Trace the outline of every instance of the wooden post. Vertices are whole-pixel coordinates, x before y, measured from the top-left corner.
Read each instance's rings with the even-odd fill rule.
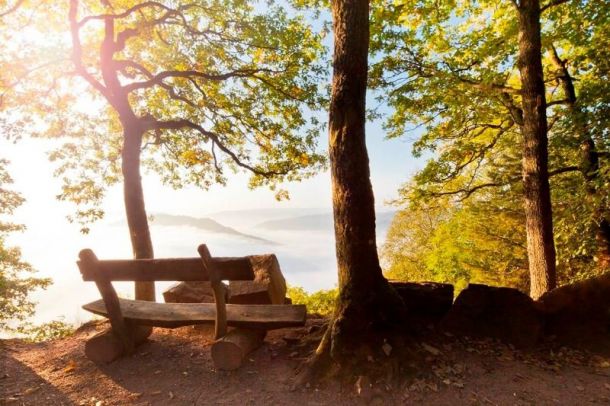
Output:
[[[95,282],[100,292],[105,304],[113,333],[123,346],[127,355],[133,353],[135,346],[134,340],[129,328],[122,315],[120,306],[118,296],[109,279],[99,271],[97,265],[98,259],[91,249],[84,249],[79,254],[79,258],[81,262],[81,266],[91,268],[96,276]]]
[[[227,294],[226,289],[222,282],[219,272],[213,264],[211,255],[206,245],[202,244],[198,247],[198,251],[202,259],[204,267],[207,271],[209,275],[209,279],[214,293],[216,308],[215,333],[215,339],[218,339],[226,335],[227,331],[226,299]]]
[[[211,354],[215,367],[222,370],[234,370],[240,367],[247,354],[260,347],[262,344],[266,335],[266,330],[236,328],[232,330],[213,344],[211,348]]]
[[[86,341],[85,346],[85,354],[87,358],[96,363],[109,363],[117,359],[126,354],[126,350],[121,340],[119,340],[112,330],[106,330],[95,335]],[[152,327],[146,326],[133,326],[129,329],[131,339],[135,346],[145,342],[147,338],[152,332]]]

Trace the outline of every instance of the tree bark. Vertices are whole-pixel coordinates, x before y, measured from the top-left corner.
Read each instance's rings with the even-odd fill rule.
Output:
[[[341,364],[355,361],[355,350],[375,340],[376,333],[386,330],[402,319],[404,304],[383,276],[379,262],[376,244],[374,198],[370,179],[369,162],[365,140],[365,110],[368,63],[369,23],[369,4],[367,0],[336,0],[331,3],[334,28],[334,41],[333,76],[329,123],[329,149],[331,169],[334,220],[339,283],[339,295],[334,315],[325,335],[316,352],[316,358]]]
[[[134,259],[145,259],[154,258],[154,254],[145,205],[140,169],[140,157],[143,132],[138,125],[124,124],[124,135],[122,155],[122,172],[124,180],[124,202]],[[142,300],[155,301],[155,291],[154,282],[135,282],[135,300]]]
[[[530,275],[530,294],[535,300],[546,292],[556,287],[556,256],[553,237],[552,211],[548,173],[548,148],[545,88],[543,76],[541,49],[540,5],[538,0],[522,0],[518,6],[519,22],[519,56],[518,61],[522,84],[523,136],[523,151],[522,170],[523,174],[528,258]]]
[[[588,128],[586,114],[577,103],[577,98],[572,77],[565,62],[559,56],[555,48],[551,46],[551,60],[557,71],[568,109],[573,121],[575,131],[580,140],[581,158],[581,172],[585,180],[587,196],[591,199],[595,199],[599,192],[599,186],[601,186],[599,156],[594,139],[592,138]],[[610,209],[606,200],[602,198],[594,214],[594,221],[597,226],[595,235],[597,247],[598,268],[602,271],[607,271],[610,267],[610,221]]]
[[[108,90],[107,97],[108,101],[117,112],[123,128],[122,173],[124,180],[124,202],[134,259],[147,259],[154,258],[153,248],[144,201],[143,189],[140,171],[140,160],[142,139],[145,132],[144,120],[136,115],[129,101],[127,92],[121,85],[113,58],[115,53],[119,51],[115,38],[114,19],[109,17],[104,19],[105,27],[104,39],[100,51],[100,61],[102,77]],[[155,301],[155,293],[154,282],[135,282],[135,300],[142,300]]]

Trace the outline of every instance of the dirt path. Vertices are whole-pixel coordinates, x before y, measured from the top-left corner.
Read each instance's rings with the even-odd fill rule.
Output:
[[[524,353],[495,342],[459,340],[449,337],[418,343],[419,365],[404,360],[402,368],[409,371],[402,383],[375,382],[368,386],[366,378],[360,381],[361,393],[357,393],[357,385],[326,384],[319,387],[293,388],[295,369],[314,346],[298,345],[294,338],[305,333],[307,329],[282,330],[270,334],[264,346],[252,354],[246,365],[236,372],[219,372],[214,370],[209,353],[210,337],[209,333],[186,328],[174,330],[157,329],[146,344],[138,348],[137,354],[105,366],[97,366],[86,359],[83,351],[85,339],[105,326],[97,324],[85,327],[69,338],[40,344],[29,344],[14,340],[0,341],[0,404],[15,405],[259,405],[343,405],[366,404],[390,405],[413,404],[438,405],[561,405],[610,404],[610,360],[606,357],[566,349],[560,350],[541,349],[533,353]]]

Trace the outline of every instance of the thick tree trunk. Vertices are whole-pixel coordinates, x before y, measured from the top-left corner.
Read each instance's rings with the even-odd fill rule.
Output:
[[[132,246],[134,258],[139,259],[153,258],[154,254],[145,206],[140,169],[140,157],[143,132],[137,124],[124,123],[124,140],[122,154],[122,170],[124,181],[124,200],[127,220]],[[135,299],[140,300],[155,301],[155,293],[154,282],[135,282]]]
[[[369,5],[367,0],[337,0],[332,2],[335,41],[334,47],[332,95],[330,109],[329,151],[330,155],[336,246],[339,280],[339,297],[333,318],[316,353],[316,358],[343,365],[356,361],[355,349],[375,342],[377,333],[386,329],[401,319],[405,305],[382,275],[376,245],[374,197],[370,180],[369,163],[365,140],[365,109],[368,63],[369,22],[368,17]]]
[[[540,0],[522,0],[518,8],[519,14],[519,67],[522,85],[523,135],[523,157],[522,166],[524,189],[528,257],[530,274],[530,295],[535,299],[556,286],[556,258],[553,235],[552,212],[548,174],[548,150],[546,104],[541,54]]]
[[[573,80],[564,61],[560,58],[555,48],[551,47],[551,60],[557,71],[567,105],[573,121],[575,130],[581,142],[580,146],[581,152],[581,171],[586,183],[586,193],[590,199],[595,200],[599,192],[600,180],[600,173],[599,156],[595,143],[589,131],[585,112],[578,105]],[[596,237],[598,265],[599,269],[604,272],[610,269],[610,224],[608,220],[610,216],[610,208],[606,199],[602,198],[598,204],[593,220],[597,226],[595,235]]]

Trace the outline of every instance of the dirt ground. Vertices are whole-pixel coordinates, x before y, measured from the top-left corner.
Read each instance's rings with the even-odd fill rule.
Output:
[[[156,329],[148,342],[139,347],[135,355],[104,366],[95,365],[84,356],[84,340],[106,326],[101,323],[86,325],[69,338],[36,344],[13,340],[0,341],[0,404],[15,405],[271,405],[409,405],[563,405],[610,404],[610,360],[609,356],[573,350],[550,344],[531,352],[523,352],[492,340],[468,340],[435,333],[414,342],[417,361],[407,359],[402,361],[403,377],[373,382],[362,376],[356,384],[326,383],[320,386],[294,387],[295,371],[315,346],[313,341],[304,344],[300,338],[317,329],[323,321],[313,319],[305,328],[280,330],[270,333],[263,347],[252,354],[241,369],[231,372],[215,371],[210,355],[211,336],[209,331],[184,328],[174,330]]]

